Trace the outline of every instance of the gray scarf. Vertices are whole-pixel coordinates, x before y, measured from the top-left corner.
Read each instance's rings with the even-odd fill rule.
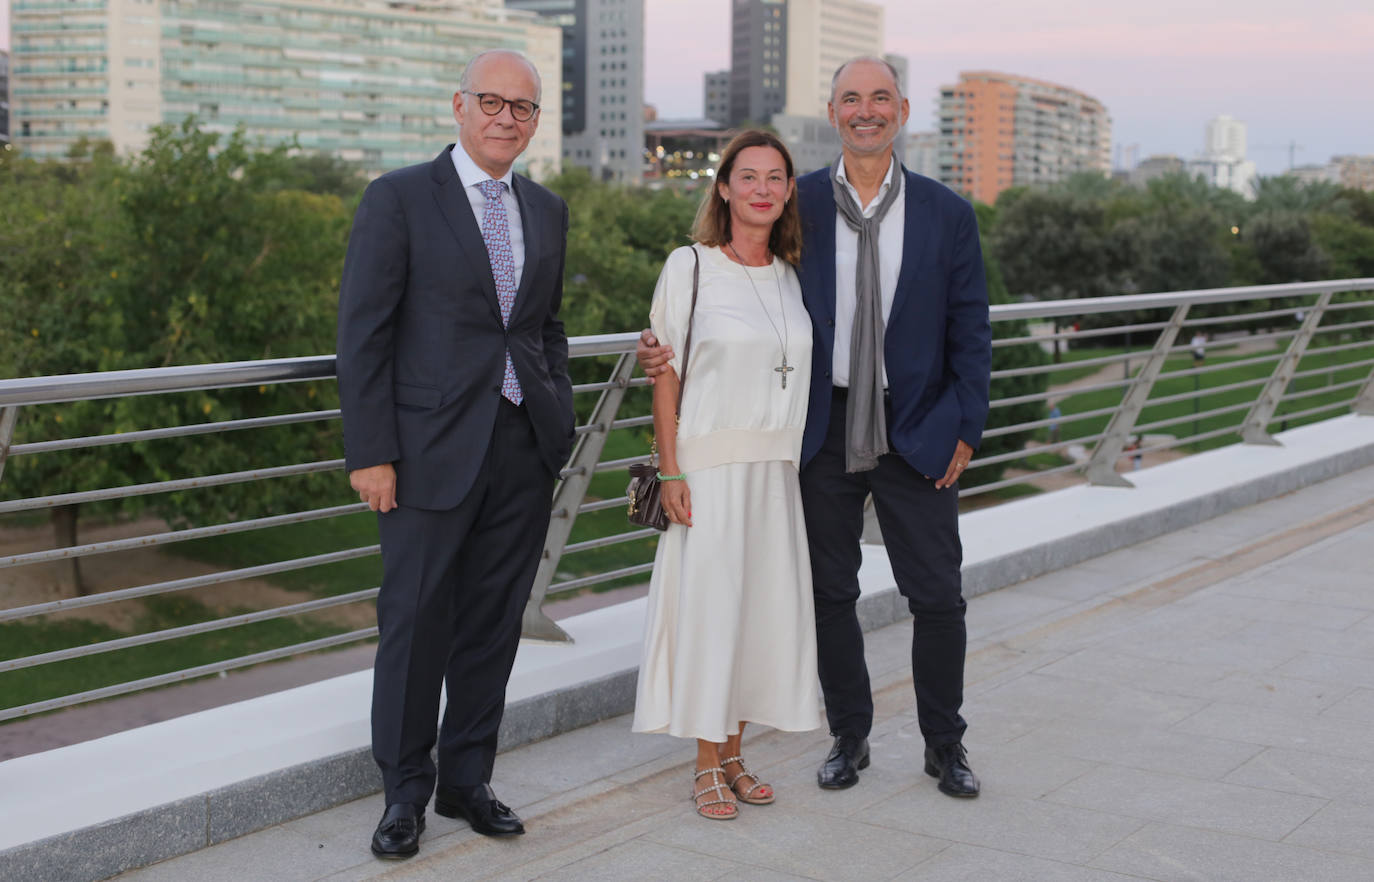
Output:
[[[838,178],[839,157],[831,167],[832,188],[838,214],[858,235],[856,282],[856,301],[851,340],[849,386],[847,398],[846,429],[847,448],[846,471],[850,473],[866,471],[877,467],[879,456],[889,453],[882,385],[883,365],[884,316],[882,312],[879,249],[879,226],[898,195],[900,164],[894,162],[889,189],[872,216],[865,218],[860,207]]]

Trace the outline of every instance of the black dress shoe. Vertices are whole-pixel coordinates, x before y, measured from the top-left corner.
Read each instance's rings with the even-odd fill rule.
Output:
[[[490,836],[501,836],[523,834],[525,830],[519,817],[507,806],[497,800],[489,783],[473,786],[452,788],[441,785],[436,789],[435,812],[446,817],[465,819],[476,832]]]
[[[387,807],[371,840],[371,850],[377,857],[385,859],[403,859],[415,855],[418,851],[419,836],[425,829],[425,818],[424,813],[411,804],[399,803]]]
[[[868,767],[870,760],[869,746],[867,740],[847,735],[836,736],[828,756],[818,771],[818,784],[823,789],[844,789],[852,786],[858,782],[858,771]]]
[[[966,751],[961,743],[955,743],[937,746],[927,746],[925,752],[925,773],[939,779],[938,788],[941,792],[957,797],[975,797],[979,794],[980,783],[968,765]]]

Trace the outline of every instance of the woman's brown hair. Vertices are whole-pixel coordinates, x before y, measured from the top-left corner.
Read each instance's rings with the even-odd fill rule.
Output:
[[[728,182],[740,151],[752,147],[770,147],[778,151],[783,159],[789,183],[795,180],[793,161],[786,147],[776,135],[762,130],[747,130],[734,137],[725,148],[711,184],[699,205],[692,231],[692,238],[703,245],[717,247],[727,244],[731,238],[731,217],[728,203],[720,195],[719,184]],[[772,226],[769,238],[769,248],[771,253],[794,265],[799,264],[802,242],[800,218],[794,189],[782,208],[782,213]]]

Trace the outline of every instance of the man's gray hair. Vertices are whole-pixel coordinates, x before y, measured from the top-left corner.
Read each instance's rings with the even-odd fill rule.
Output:
[[[903,89],[899,73],[895,66],[887,60],[876,56],[865,55],[852,58],[842,63],[836,70],[832,78],[830,95],[833,103],[835,95],[835,90],[840,77],[847,67],[853,64],[861,62],[869,62],[884,66],[889,72],[896,86],[898,100],[904,98]]]
[[[535,103],[540,103],[542,94],[542,80],[536,67],[524,54],[514,50],[497,48],[483,50],[469,60],[463,71],[460,83],[460,90],[466,92],[474,92],[473,72],[478,62],[486,56],[498,54],[506,54],[514,56],[527,65],[533,76],[536,86]]]

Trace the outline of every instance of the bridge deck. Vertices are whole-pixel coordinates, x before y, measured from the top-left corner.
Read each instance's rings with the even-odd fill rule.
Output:
[[[358,880],[390,875],[401,879],[695,879],[1362,880],[1374,874],[1374,582],[1368,562],[1374,542],[1374,466],[1365,468],[970,600],[966,744],[985,791],[976,801],[943,797],[922,771],[909,668],[909,622],[869,632],[868,655],[878,701],[872,765],[851,791],[822,792],[813,775],[829,741],[825,734],[751,733],[745,752],[779,793],[775,806],[743,807],[739,820],[720,824],[695,817],[687,799],[692,747],[668,737],[632,735],[625,716],[503,753],[497,762],[495,786],[527,821],[527,836],[496,842],[431,813],[419,857],[397,865],[375,861],[366,844],[383,804],[375,795],[120,876],[129,880]]]

